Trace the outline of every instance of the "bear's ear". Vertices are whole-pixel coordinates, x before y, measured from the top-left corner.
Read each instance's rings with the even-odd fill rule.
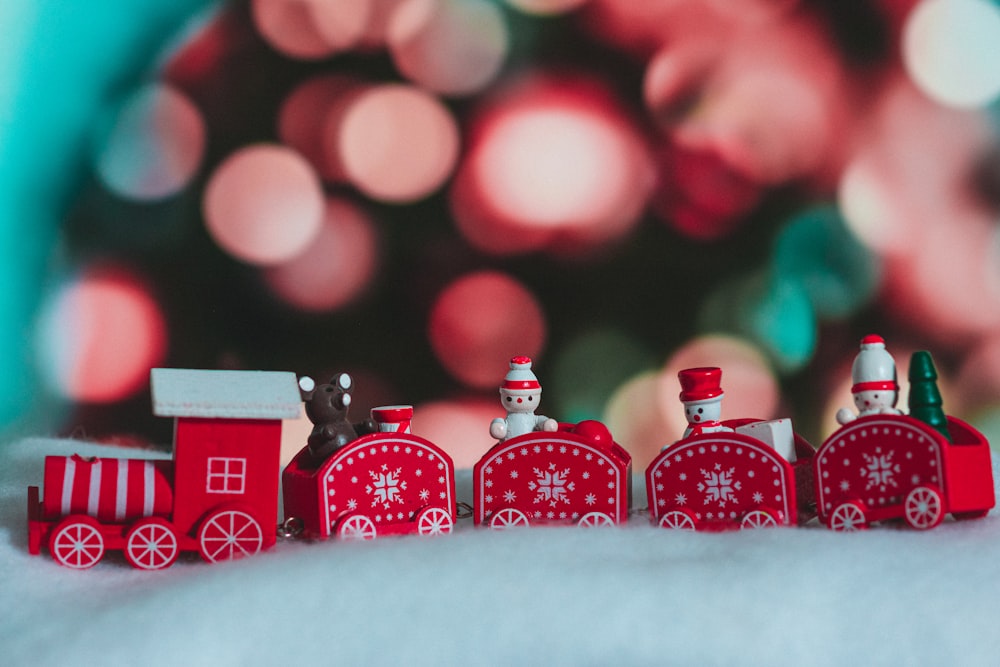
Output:
[[[352,389],[353,381],[351,377],[348,373],[341,373],[330,380],[330,384],[337,386],[345,391],[349,391]]]
[[[298,385],[300,390],[300,397],[303,402],[307,402],[312,399],[316,385],[314,380],[308,376],[301,376],[298,381]]]

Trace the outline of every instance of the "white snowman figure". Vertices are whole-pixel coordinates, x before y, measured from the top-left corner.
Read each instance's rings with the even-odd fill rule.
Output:
[[[856,415],[848,408],[840,408],[836,414],[836,419],[842,426],[860,417],[879,414],[903,414],[895,408],[898,398],[899,389],[895,361],[886,349],[885,342],[880,336],[872,334],[862,338],[859,352],[854,361],[852,368],[852,392],[855,405],[858,411]]]
[[[684,432],[683,438],[706,433],[734,430],[720,422],[722,398],[724,393],[721,387],[721,369],[716,367],[702,367],[682,370],[677,374],[681,385],[680,399],[684,406],[688,425]]]
[[[509,370],[499,390],[501,403],[507,412],[506,418],[495,418],[490,425],[490,435],[501,442],[534,431],[546,431],[553,432],[557,430],[558,424],[555,420],[542,415],[535,415],[534,412],[539,403],[541,394],[541,385],[531,370],[532,360],[525,356],[517,356],[510,359]]]

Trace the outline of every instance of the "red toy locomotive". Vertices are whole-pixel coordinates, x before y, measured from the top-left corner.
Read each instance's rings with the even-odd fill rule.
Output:
[[[37,555],[44,543],[58,563],[77,570],[91,567],[102,558],[106,550],[123,550],[128,561],[137,568],[152,570],[169,567],[182,551],[196,551],[211,562],[254,554],[275,544],[281,419],[297,417],[300,409],[299,390],[293,373],[154,369],[151,374],[154,414],[176,418],[173,460],[84,459],[78,456],[49,456],[45,460],[44,500],[39,500],[39,487],[28,487],[29,552]]]

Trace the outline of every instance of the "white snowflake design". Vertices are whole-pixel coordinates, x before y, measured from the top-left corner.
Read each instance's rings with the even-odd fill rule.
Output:
[[[721,470],[721,464],[717,463],[711,472],[701,469],[701,473],[704,479],[698,485],[697,489],[705,494],[704,505],[717,501],[720,508],[724,508],[727,502],[737,503],[735,492],[741,489],[741,483],[733,480],[735,469],[732,467],[725,471]]]
[[[885,492],[889,486],[896,488],[897,484],[894,475],[900,472],[900,465],[893,462],[894,451],[890,451],[886,454],[881,454],[881,449],[876,449],[876,455],[862,454],[865,461],[865,466],[861,471],[861,475],[867,479],[866,491],[877,487],[880,492]]]
[[[402,493],[406,488],[406,482],[399,479],[401,468],[397,468],[393,471],[389,471],[384,463],[380,472],[368,471],[373,483],[365,487],[367,492],[373,496],[372,508],[381,503],[384,509],[388,509],[391,502],[403,503]]]
[[[555,507],[558,502],[569,504],[568,492],[574,490],[575,482],[566,482],[570,471],[568,467],[560,471],[556,470],[556,463],[550,463],[547,471],[543,471],[537,468],[533,469],[537,479],[528,484],[529,489],[536,492],[535,503],[548,502],[551,507]]]

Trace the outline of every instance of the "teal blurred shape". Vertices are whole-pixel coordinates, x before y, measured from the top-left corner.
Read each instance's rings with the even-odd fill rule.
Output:
[[[705,299],[699,312],[697,327],[701,333],[723,333],[734,334],[749,340],[766,353],[780,372],[788,373],[798,370],[810,361],[814,353],[817,340],[817,322],[808,293],[799,282],[787,279],[769,270],[765,269],[723,283]]]
[[[33,321],[57,238],[60,222],[85,175],[90,124],[101,108],[146,78],[155,76],[155,58],[190,17],[214,3],[203,0],[5,0],[0,3],[0,25],[4,26],[5,46],[0,52],[0,424],[8,425],[30,407],[39,390],[31,346]]]
[[[600,419],[606,409],[608,400],[621,385],[640,372],[657,366],[657,359],[642,343],[622,330],[611,328],[597,328],[576,335],[554,354],[551,377],[541,378],[544,391],[541,414],[546,414],[560,421],[574,423],[588,419]],[[543,406],[550,401],[553,408],[546,410]]]
[[[842,319],[852,314],[868,303],[875,295],[880,283],[881,269],[877,257],[858,241],[846,226],[837,208],[830,204],[809,209],[793,218],[780,233],[775,241],[773,267],[780,280],[796,283],[806,291],[818,319]]]

